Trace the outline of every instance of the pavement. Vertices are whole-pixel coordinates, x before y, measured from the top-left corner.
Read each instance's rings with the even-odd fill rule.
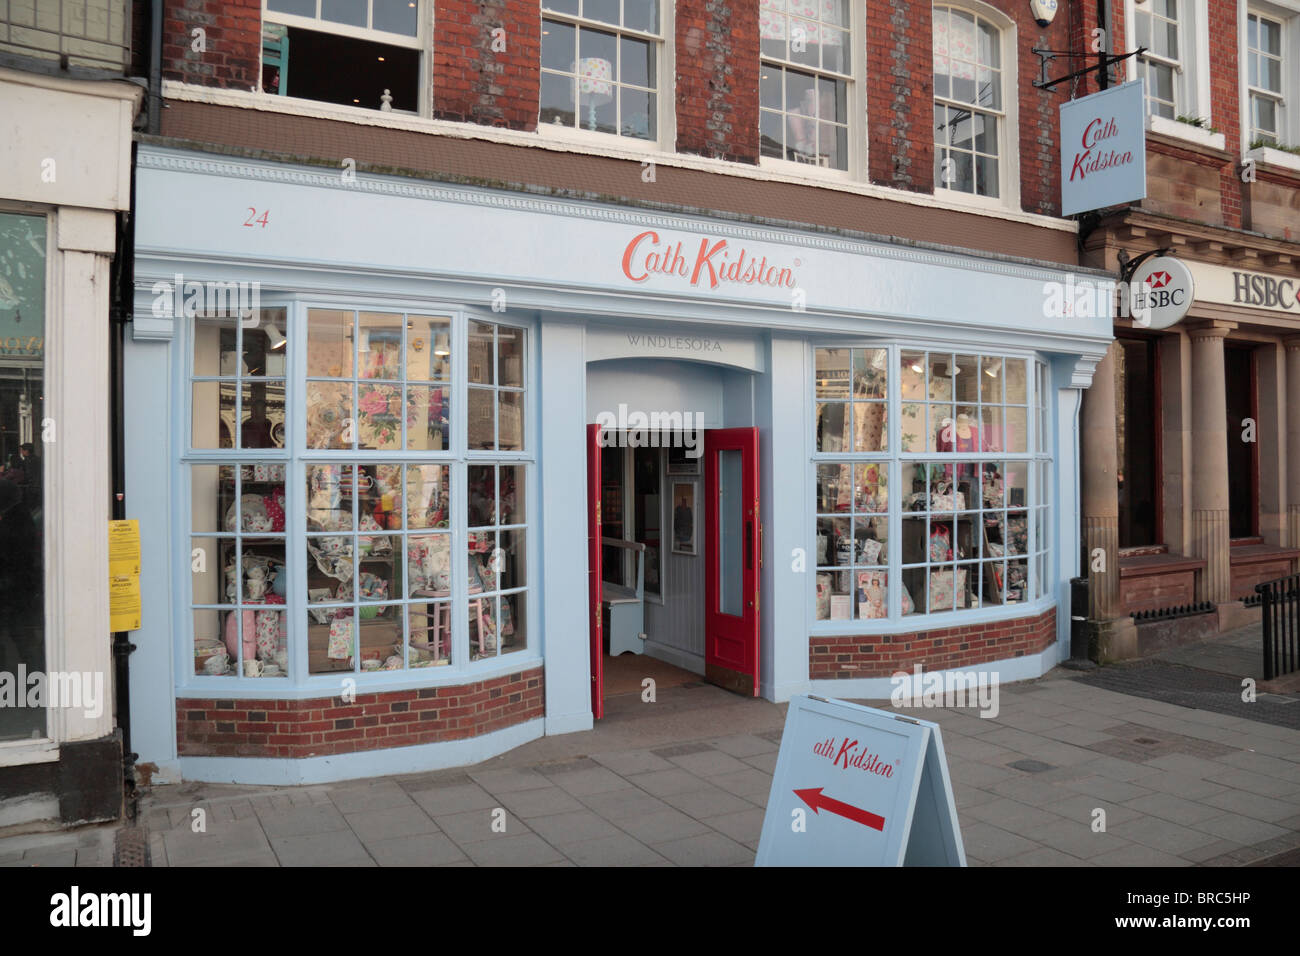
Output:
[[[653,704],[632,693],[607,699],[607,716],[593,731],[540,739],[475,767],[314,786],[276,788],[189,783],[146,790],[136,840],[147,840],[152,866],[753,865],[786,707],[734,695],[693,680],[659,692]],[[971,866],[1190,866],[1295,865],[1300,856],[1300,695],[1264,694],[1242,702],[1242,678],[1259,669],[1257,625],[1139,662],[1080,673],[1059,668],[1042,679],[1001,687],[997,718],[981,718],[974,709],[915,708],[911,714],[940,724],[968,861]],[[0,838],[0,865],[107,865],[105,827],[87,831]],[[1104,831],[1094,826],[1104,810]]]

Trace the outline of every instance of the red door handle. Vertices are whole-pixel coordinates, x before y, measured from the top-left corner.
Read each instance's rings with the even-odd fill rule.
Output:
[[[753,522],[751,521],[746,523],[746,570],[753,570],[753,559],[754,531]]]

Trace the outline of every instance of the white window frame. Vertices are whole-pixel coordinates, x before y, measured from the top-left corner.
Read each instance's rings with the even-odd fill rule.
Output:
[[[999,33],[1003,107],[999,125],[999,197],[981,196],[945,188],[936,180],[932,194],[946,203],[986,210],[1021,209],[1021,190],[1019,136],[1019,87],[1018,72],[1019,62],[1016,23],[1000,11],[977,0],[953,0],[953,2],[931,2],[931,12],[936,7],[957,9],[989,22]],[[931,93],[928,111],[931,123],[937,98]],[[935,132],[931,127],[929,137],[933,145]]]
[[[624,148],[633,153],[656,153],[662,150],[675,150],[676,135],[675,0],[660,0],[660,33],[658,39],[653,35],[547,8],[545,0],[539,2],[539,25],[546,19],[560,20],[578,27],[634,37],[654,43],[657,49],[656,70],[657,84],[655,88],[657,136],[650,139],[608,133],[542,122],[540,118],[540,96],[536,130],[545,139],[581,146],[600,147],[607,150],[612,146]],[[540,39],[539,35],[539,91],[542,71],[540,64]]]
[[[1179,67],[1175,72],[1175,116],[1183,115],[1201,118],[1210,126],[1214,125],[1211,103],[1209,62],[1208,0],[1179,0],[1180,54]],[[1211,134],[1208,129],[1154,115],[1145,109],[1147,130],[1188,140],[1220,149],[1224,147],[1222,134]],[[1125,0],[1126,43],[1129,50],[1136,50],[1135,18],[1137,9],[1152,0]],[[1136,56],[1126,61],[1126,80],[1138,79]]]
[[[321,0],[316,0],[318,16],[311,17],[282,13],[268,8],[268,0],[262,0],[262,23],[269,22],[289,27],[342,36],[417,50],[419,54],[417,109],[414,113],[404,110],[391,110],[395,115],[427,117],[431,115],[431,102],[430,91],[434,0],[417,0],[417,35],[411,36],[368,28],[363,28],[321,19],[319,15]],[[332,104],[328,106],[371,114],[378,110],[375,106]],[[262,41],[259,33],[257,90],[261,93],[262,63]],[[277,98],[292,102],[317,104],[321,101],[287,95]],[[368,13],[373,17],[373,0],[369,0]]]
[[[1283,62],[1282,93],[1284,104],[1283,120],[1279,132],[1283,143],[1288,146],[1300,146],[1300,0],[1269,0],[1262,2],[1253,1],[1248,4],[1242,3],[1238,8],[1239,24],[1239,36],[1241,147],[1243,155],[1289,166],[1300,170],[1300,156],[1267,147],[1252,150],[1249,74],[1247,60],[1247,19],[1249,14],[1261,15],[1282,22],[1282,50]]]
[[[887,349],[886,368],[897,370],[906,350],[1026,361],[1026,453],[902,451],[898,410],[903,403],[898,372],[889,375],[886,393],[888,452],[817,452],[815,427],[808,427],[805,440],[812,495],[804,504],[808,554],[813,555],[805,596],[810,634],[822,636],[898,633],[900,627],[915,632],[1038,615],[1056,604],[1052,537],[1055,505],[1050,496],[1056,485],[1052,427],[1048,414],[1049,361],[1036,353],[1006,348],[947,346],[908,341],[837,340],[810,341],[806,357],[808,408],[816,421],[816,353],[818,349]],[[963,462],[971,460],[1024,462],[1030,470],[1025,482],[1028,541],[1024,553],[1013,558],[1026,564],[1029,599],[1016,603],[932,612],[921,611],[917,595],[911,595],[916,612],[902,615],[902,526],[903,470],[919,462]],[[887,511],[890,545],[886,565],[889,583],[887,617],[875,619],[818,620],[816,616],[817,554],[817,509],[816,470],[820,464],[877,462],[888,478],[890,505]],[[992,562],[967,557],[967,568]],[[928,594],[922,594],[921,603],[928,601]]]
[[[816,76],[824,76],[846,82],[847,131],[846,135],[848,156],[845,169],[841,170],[759,155],[759,167],[812,179],[855,180],[865,181],[869,178],[868,155],[866,77],[866,21],[865,4],[852,0],[849,4],[850,16],[848,41],[852,58],[850,73],[846,75],[826,72],[790,61],[759,56],[760,74],[766,64]],[[759,110],[762,111],[760,90]]]
[[[250,464],[256,461],[283,463],[286,470],[285,544],[289,581],[284,612],[288,615],[289,671],[285,678],[197,675],[193,665],[194,614],[189,560],[177,562],[174,569],[176,647],[174,677],[177,695],[232,699],[309,699],[337,694],[340,678],[356,676],[359,693],[384,692],[430,686],[456,685],[533,668],[542,658],[540,602],[541,561],[537,455],[539,440],[535,365],[538,347],[536,324],[524,319],[473,309],[450,302],[378,299],[364,295],[309,295],[268,292],[261,297],[262,309],[285,307],[290,354],[286,375],[286,443],[282,449],[209,449],[192,447],[194,356],[194,321],[179,321],[177,340],[185,355],[179,408],[183,408],[179,456],[174,462],[180,509],[175,531],[176,553],[189,556],[191,539],[204,536],[191,530],[191,469],[193,465]],[[452,495],[447,532],[452,539],[451,663],[444,666],[389,671],[309,673],[306,627],[306,514],[302,495],[307,465],[323,463],[371,463],[444,464],[449,466]],[[451,316],[452,372],[452,432],[449,447],[438,451],[307,448],[302,419],[307,393],[306,333],[308,312],[313,309],[414,313]],[[478,660],[470,660],[468,569],[455,555],[465,554],[468,540],[467,467],[476,464],[515,464],[525,466],[525,647],[509,653],[496,655]],[[467,448],[468,376],[468,326],[474,320],[524,330],[524,450],[503,452]],[[390,607],[421,602],[389,596]]]

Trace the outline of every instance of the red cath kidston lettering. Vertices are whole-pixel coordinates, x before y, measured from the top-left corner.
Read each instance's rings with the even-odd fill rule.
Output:
[[[699,286],[704,282],[711,291],[725,283],[786,289],[796,288],[796,282],[793,269],[770,262],[764,254],[756,258],[743,246],[734,251],[728,240],[702,238],[693,258],[690,262],[683,253],[684,242],[680,241],[667,243],[660,247],[660,236],[653,229],[634,235],[625,248],[621,262],[623,275],[632,282],[646,282],[653,274],[686,278],[691,286]]]
[[[1093,152],[1101,141],[1119,135],[1119,127],[1114,117],[1104,120],[1100,117],[1096,117],[1086,126],[1082,136],[1082,151],[1075,154],[1069,180],[1084,180],[1088,174],[1132,163],[1133,156],[1131,151],[1118,152],[1114,150]]]
[[[859,748],[859,740],[845,737],[836,750],[835,737],[814,745],[813,752],[819,756],[830,758],[833,765],[841,769],[856,769],[888,778],[893,776],[894,766],[881,761],[878,755],[871,752],[865,747]]]

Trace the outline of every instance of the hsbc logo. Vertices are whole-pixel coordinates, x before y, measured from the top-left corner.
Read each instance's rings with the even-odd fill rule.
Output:
[[[1193,277],[1186,265],[1174,257],[1162,256],[1150,260],[1137,270],[1130,279],[1127,299],[1130,315],[1138,327],[1153,329],[1168,328],[1180,321],[1187,313],[1195,298]]]

